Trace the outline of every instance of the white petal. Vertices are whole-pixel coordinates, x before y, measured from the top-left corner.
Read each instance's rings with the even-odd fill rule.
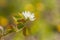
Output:
[[[30,18],[34,18],[35,17],[34,14],[31,14]]]
[[[29,18],[31,14],[28,10],[27,15]]]
[[[27,15],[26,12],[22,12],[23,16],[24,14],[25,19],[27,19]]]
[[[33,21],[37,18],[30,18],[30,21]]]

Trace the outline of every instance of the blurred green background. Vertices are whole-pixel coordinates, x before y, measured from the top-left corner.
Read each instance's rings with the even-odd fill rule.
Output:
[[[9,9],[9,11],[7,12],[5,11],[5,13],[8,13],[5,15],[5,14],[2,14],[0,13],[0,15],[3,15],[8,17],[8,15],[13,14],[13,13],[15,14],[19,12],[23,12],[23,11],[30,11],[30,12],[33,12],[35,14],[36,20],[33,22],[33,24],[32,23],[30,29],[31,32],[29,33],[29,31],[27,30],[27,35],[29,35],[29,36],[27,36],[27,39],[26,40],[28,40],[29,37],[32,37],[31,40],[34,40],[35,39],[35,40],[55,40],[55,35],[56,35],[56,32],[58,34],[58,32],[60,32],[60,12],[59,12],[60,9],[59,8],[60,8],[59,3],[60,3],[60,1],[59,0],[8,0],[8,4],[7,5],[9,6],[6,9]],[[17,32],[13,38],[13,40],[25,40],[25,36],[23,35],[23,31]],[[1,21],[1,23],[0,24],[4,25],[4,24],[7,24],[7,21],[5,21],[5,19],[3,19],[0,17],[1,20],[3,20],[3,21]],[[10,14],[8,14],[9,12]],[[3,0],[4,1],[4,0]],[[11,13],[10,13],[11,12]]]

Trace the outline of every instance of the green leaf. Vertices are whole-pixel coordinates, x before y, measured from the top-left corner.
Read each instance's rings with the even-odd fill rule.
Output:
[[[25,26],[21,23],[19,23],[17,27],[19,28],[17,29],[20,29],[24,27]]]

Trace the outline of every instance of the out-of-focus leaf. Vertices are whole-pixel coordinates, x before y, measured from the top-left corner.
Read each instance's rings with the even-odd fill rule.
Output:
[[[17,27],[19,28],[17,29],[20,29],[24,27],[24,24],[20,23],[19,23]]]

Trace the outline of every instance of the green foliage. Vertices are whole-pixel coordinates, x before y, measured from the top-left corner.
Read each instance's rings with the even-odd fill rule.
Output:
[[[17,29],[20,29],[24,27],[24,24],[20,23],[19,23],[17,27],[19,28]]]

